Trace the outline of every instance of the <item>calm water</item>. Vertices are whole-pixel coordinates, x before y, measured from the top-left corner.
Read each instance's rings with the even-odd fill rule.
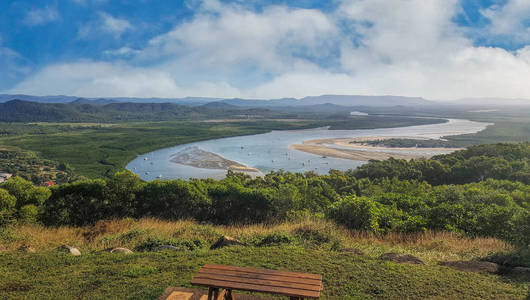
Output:
[[[346,170],[354,168],[365,162],[328,157],[326,158],[292,149],[288,145],[301,143],[305,140],[331,138],[344,138],[370,136],[401,136],[425,138],[439,138],[443,136],[474,133],[485,129],[488,123],[475,122],[466,120],[450,119],[447,123],[393,128],[353,130],[330,130],[323,128],[300,130],[273,131],[268,133],[203,141],[175,146],[158,150],[139,156],[128,164],[126,168],[136,173],[144,180],[153,180],[160,175],[163,179],[214,178],[221,178],[225,176],[227,170],[207,169],[202,169],[170,162],[170,156],[190,146],[196,146],[203,150],[215,153],[228,159],[259,169],[262,173],[282,169],[286,171],[297,172],[314,171],[320,174],[325,174],[331,169]],[[425,153],[432,154],[442,154],[448,152],[426,150]],[[398,152],[406,153],[407,151],[392,150]]]

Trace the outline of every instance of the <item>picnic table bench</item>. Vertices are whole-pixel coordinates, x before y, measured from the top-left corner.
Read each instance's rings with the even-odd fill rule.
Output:
[[[288,296],[292,299],[302,299],[306,298],[315,299],[319,297],[322,289],[322,275],[290,272],[240,267],[212,264],[205,264],[199,271],[195,277],[191,280],[192,285],[209,287],[208,300],[235,299],[233,290],[237,290],[267,293]]]

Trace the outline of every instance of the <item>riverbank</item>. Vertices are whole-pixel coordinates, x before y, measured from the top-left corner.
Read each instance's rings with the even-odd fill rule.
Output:
[[[402,147],[400,148],[392,147],[372,146],[364,142],[377,140],[411,138],[411,137],[398,137],[373,136],[369,137],[341,138],[317,139],[304,141],[302,144],[294,144],[289,146],[289,148],[313,154],[353,160],[357,161],[384,160],[390,158],[411,160],[409,159],[429,158],[435,155],[445,154],[464,149],[465,148],[430,148]],[[413,137],[411,139],[425,139],[423,138]]]

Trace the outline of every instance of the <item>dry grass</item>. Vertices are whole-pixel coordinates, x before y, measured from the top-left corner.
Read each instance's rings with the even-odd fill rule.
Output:
[[[403,252],[415,255],[428,263],[435,263],[439,261],[484,257],[493,253],[507,252],[513,249],[508,243],[492,238],[467,238],[448,232],[427,232],[413,235],[398,233],[391,233],[383,235],[377,235],[360,232],[350,231],[327,221],[310,219],[294,222],[271,225],[262,224],[243,226],[216,226],[188,221],[178,221],[172,222],[155,219],[124,219],[120,220],[101,221],[92,226],[76,228],[72,227],[63,227],[55,228],[36,225],[24,225],[12,229],[8,237],[0,241],[8,251],[13,251],[24,245],[30,245],[38,251],[50,250],[64,244],[68,244],[79,248],[85,251],[94,251],[101,250],[111,247],[124,247],[133,248],[150,237],[189,239],[201,239],[212,244],[220,235],[228,235],[244,240],[248,240],[254,237],[262,237],[273,232],[282,232],[297,238],[298,242],[305,247],[325,247],[333,249],[332,244],[339,248],[357,248],[374,257],[386,252]]]

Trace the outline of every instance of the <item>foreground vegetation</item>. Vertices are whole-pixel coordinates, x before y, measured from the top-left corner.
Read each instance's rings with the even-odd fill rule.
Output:
[[[468,239],[454,234],[429,232],[413,235],[398,234],[374,235],[345,229],[328,222],[305,220],[268,226],[261,225],[241,226],[211,226],[188,221],[169,222],[151,219],[99,222],[91,226],[50,228],[37,225],[20,226],[2,235],[2,241],[9,248],[0,253],[0,299],[69,299],[76,298],[99,299],[155,299],[169,286],[190,286],[189,281],[204,263],[215,263],[294,271],[320,273],[324,282],[323,299],[377,298],[382,299],[423,299],[428,298],[451,299],[521,299],[528,296],[530,277],[523,274],[479,274],[457,271],[437,264],[443,261],[483,259],[495,253],[508,254],[514,249],[509,244],[492,238]],[[379,255],[386,252],[410,253],[425,261],[425,265],[400,264],[379,259]],[[212,250],[208,247],[221,235],[230,235],[248,244],[248,247],[235,246]],[[80,248],[82,255],[76,257],[56,250],[63,243]],[[132,248],[136,253],[127,255],[104,252],[105,248],[118,246]],[[154,251],[153,245],[170,244],[179,246],[179,250]],[[26,253],[15,250],[21,245],[32,245],[37,253]],[[357,249],[357,254],[343,249]]]
[[[279,222],[308,216],[332,220],[351,229],[377,233],[394,232],[414,233],[429,230],[447,230],[472,236],[496,237],[523,246],[530,245],[530,166],[530,143],[473,146],[465,150],[427,160],[410,161],[390,159],[385,161],[374,161],[348,172],[331,171],[329,175],[318,175],[314,173],[296,174],[280,171],[256,178],[231,171],[224,180],[158,180],[143,183],[138,176],[126,171],[119,172],[109,180],[83,180],[50,188],[36,187],[22,178],[16,177],[0,185],[0,224],[39,222],[49,225],[69,225],[80,226],[106,219],[129,217],[140,218],[148,216],[170,220],[189,219],[220,224],[242,224]]]

